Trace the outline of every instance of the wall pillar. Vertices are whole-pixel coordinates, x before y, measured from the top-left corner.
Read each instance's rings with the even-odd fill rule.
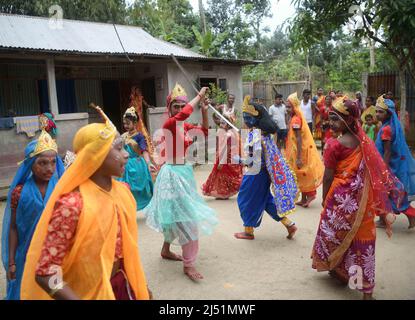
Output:
[[[59,114],[58,102],[57,95],[56,83],[55,66],[54,59],[49,57],[46,61],[47,69],[47,78],[48,88],[49,102],[49,106],[50,110],[55,116]]]

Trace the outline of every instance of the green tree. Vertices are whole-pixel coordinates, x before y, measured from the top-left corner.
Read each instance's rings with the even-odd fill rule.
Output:
[[[269,0],[236,0],[236,6],[244,8],[244,12],[248,18],[248,22],[253,28],[256,40],[255,44],[256,52],[256,58],[259,59],[261,55],[261,25],[264,18],[272,16],[271,12],[271,5]]]
[[[208,22],[211,27],[212,31],[215,36],[221,35],[226,35],[221,41],[219,55],[223,57],[232,58],[249,58],[255,56],[255,51],[253,50],[251,45],[253,33],[248,22],[244,19],[242,10],[237,5],[235,0],[208,0],[206,16]]]
[[[49,8],[53,5],[58,4],[63,10],[63,17],[67,19],[90,21],[124,23],[126,14],[126,5],[125,0],[91,0],[87,1],[81,0],[34,0],[30,1],[20,0],[0,0],[0,12],[15,14],[21,14],[35,16],[42,16],[46,17],[50,15]]]
[[[300,81],[305,79],[307,72],[303,62],[304,58],[299,54],[291,54],[284,56],[280,57],[255,66],[248,66],[243,69],[243,81],[257,81],[261,80],[270,81]]]
[[[289,53],[291,46],[291,42],[287,35],[283,30],[283,26],[279,26],[281,27],[277,27],[271,37],[265,37],[262,42],[263,42],[263,52],[260,58],[265,58],[267,59],[275,57],[279,57],[283,55],[287,55]]]
[[[298,47],[303,49],[311,47],[313,43],[318,41],[325,37],[329,37],[335,32],[348,25],[352,27],[355,37],[359,39],[368,38],[385,48],[393,59],[399,74],[401,93],[402,125],[405,121],[406,97],[406,81],[405,72],[409,72],[415,83],[415,2],[411,0],[386,0],[378,1],[372,0],[364,1],[348,0],[344,1],[332,0],[293,0],[297,7],[297,15],[291,30]]]
[[[167,41],[182,45],[189,48],[193,47],[196,41],[196,38],[192,30],[192,26],[199,25],[199,21],[194,13],[188,0],[179,0],[175,1],[165,0],[136,0],[129,9],[128,18],[128,23],[140,26],[152,35]]]
[[[219,56],[220,46],[227,34],[223,34],[215,35],[213,34],[210,28],[206,30],[206,34],[202,34],[194,25],[192,29],[196,37],[197,42],[193,49],[209,57],[215,56]]]

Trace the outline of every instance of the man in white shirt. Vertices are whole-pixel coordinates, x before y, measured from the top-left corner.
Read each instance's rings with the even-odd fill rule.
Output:
[[[274,122],[277,126],[278,127],[277,136],[277,145],[280,150],[283,146],[285,149],[285,141],[287,137],[286,111],[286,107],[283,103],[283,96],[280,94],[276,94],[274,104],[269,107],[269,114]]]
[[[308,88],[303,91],[303,99],[301,102],[301,110],[303,113],[309,127],[311,133],[313,134],[313,119],[314,114],[316,111],[316,106],[315,102],[311,100],[311,92]]]

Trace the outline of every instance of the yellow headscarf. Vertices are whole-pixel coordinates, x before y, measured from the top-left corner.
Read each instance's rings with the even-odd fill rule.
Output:
[[[298,185],[301,192],[313,192],[321,185],[324,172],[324,167],[309,128],[304,116],[300,108],[300,101],[298,98],[297,93],[292,93],[287,99],[292,105],[295,115],[301,119],[302,152],[301,151],[303,167],[299,170],[296,163],[297,159],[297,139],[294,130],[290,124],[289,128],[286,147],[286,158],[292,170],[296,173]]]
[[[56,201],[63,195],[79,188],[83,201],[83,208],[78,222],[76,238],[72,247],[65,258],[62,265],[63,279],[82,299],[114,299],[110,281],[111,272],[115,253],[115,244],[117,229],[117,217],[116,212],[118,211],[122,228],[123,242],[124,265],[128,279],[138,299],[149,299],[145,277],[142,269],[137,246],[137,226],[135,218],[135,212],[136,204],[131,194],[125,186],[114,180],[111,193],[105,194],[89,179],[102,164],[110,151],[117,132],[115,127],[99,108],[97,109],[105,118],[105,123],[96,123],[88,125],[80,129],[75,136],[73,143],[74,150],[77,155],[75,160],[58,182],[48,202],[34,233],[28,252],[22,281],[21,298],[26,300],[50,299],[47,293],[36,284],[35,277],[36,266],[38,262]],[[87,239],[93,239],[95,234],[107,234],[111,241],[106,239],[101,243],[92,243]],[[106,202],[103,212],[96,212],[102,203],[96,203],[97,200]],[[96,222],[98,216],[102,217],[102,224]],[[92,250],[89,258],[88,245]]]

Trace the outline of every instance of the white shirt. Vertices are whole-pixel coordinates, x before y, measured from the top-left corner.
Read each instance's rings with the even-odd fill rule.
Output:
[[[281,130],[287,129],[286,120],[286,116],[285,118],[286,112],[286,106],[283,104],[277,106],[274,104],[269,107],[269,114],[280,130]]]
[[[307,122],[308,123],[312,123],[313,121],[313,116],[312,112],[311,99],[310,99],[307,104],[304,104],[304,100],[301,101],[301,109],[304,115]]]
[[[235,114],[235,109],[233,105],[230,109],[229,109],[227,105],[223,105],[223,114],[229,117],[233,117]]]

